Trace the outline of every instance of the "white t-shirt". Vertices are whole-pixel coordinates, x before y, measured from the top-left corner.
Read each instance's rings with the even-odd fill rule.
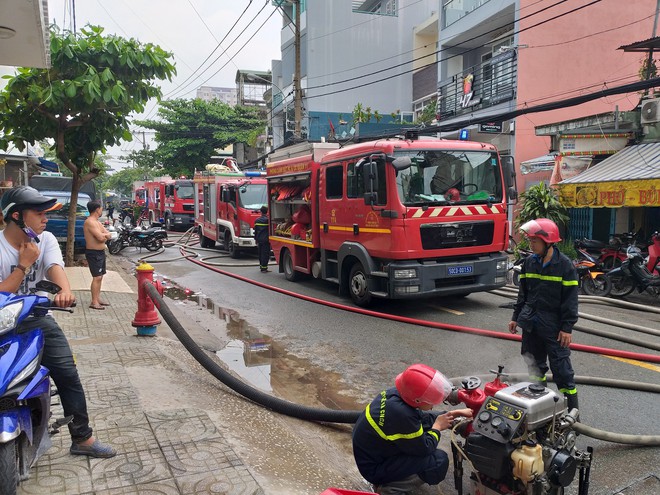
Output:
[[[55,265],[64,266],[62,254],[58,242],[52,233],[45,231],[37,237],[41,240],[38,245],[40,252],[39,256],[32,266],[29,274],[25,277],[23,282],[16,293],[20,295],[29,294],[30,289],[36,286],[37,282],[44,280],[49,280],[47,274],[48,269]],[[6,239],[4,235],[5,231],[0,231],[0,281],[6,280],[18,264],[19,260],[19,251],[14,248]]]

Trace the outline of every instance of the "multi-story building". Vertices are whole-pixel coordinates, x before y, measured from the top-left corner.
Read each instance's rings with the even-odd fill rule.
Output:
[[[231,106],[236,106],[238,102],[238,92],[236,88],[201,86],[196,90],[196,97],[205,101],[209,101],[216,99]]]
[[[303,137],[317,141],[322,137],[349,135],[355,132],[353,113],[358,105],[363,111],[360,121],[370,115],[372,124],[378,121],[382,125],[412,118],[412,78],[414,38],[412,29],[438,13],[440,0],[423,0],[407,2],[396,0],[352,0],[312,1],[300,0],[301,83],[303,90],[303,117],[301,125]],[[283,26],[281,32],[282,59],[272,64],[274,141],[275,147],[283,143],[282,137],[290,137],[294,129],[293,79],[295,70],[294,41],[294,26],[295,15],[294,4],[283,0],[273,0],[283,11]]]
[[[632,110],[640,100],[637,93],[593,100],[584,104],[502,121],[497,115],[510,111],[572,97],[639,80],[640,55],[617,49],[635,40],[652,36],[656,5],[655,0],[628,0],[624,9],[620,2],[579,0],[540,2],[536,0],[426,0],[403,2],[395,0],[336,0],[324,2],[300,0],[301,79],[303,91],[303,137],[313,140],[354,131],[354,111],[359,103],[372,125],[388,123],[404,116],[415,116],[437,99],[438,124],[455,130],[441,133],[443,137],[458,137],[460,130],[472,140],[494,143],[502,152],[514,154],[517,164],[526,163],[525,174],[518,172],[518,184],[520,191],[551,176],[552,160],[542,158],[552,150],[550,137],[535,135],[534,126],[613,111],[618,104],[621,110]],[[281,33],[282,60],[272,64],[274,126],[282,130],[274,137],[290,135],[293,128],[294,23],[295,11],[291,1],[273,0],[283,10],[283,27]],[[493,117],[487,124],[469,125],[469,120]]]

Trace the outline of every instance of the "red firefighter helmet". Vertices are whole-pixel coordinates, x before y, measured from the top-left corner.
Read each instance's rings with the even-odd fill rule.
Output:
[[[562,240],[559,234],[559,230],[555,222],[549,219],[543,218],[529,221],[522,225],[519,229],[529,238],[540,238],[547,244],[551,244],[559,242]]]
[[[418,407],[424,405],[435,405],[439,404],[448,396],[452,389],[452,385],[443,374],[433,368],[423,364],[413,364],[395,378],[395,385],[403,400],[409,405],[413,407]]]

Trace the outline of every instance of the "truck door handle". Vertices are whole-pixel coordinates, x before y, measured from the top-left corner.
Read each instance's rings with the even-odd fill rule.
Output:
[[[358,224],[353,224],[353,233],[354,235],[358,235],[359,233],[359,228]]]
[[[323,233],[327,234],[329,230],[328,225],[325,221],[323,224]]]

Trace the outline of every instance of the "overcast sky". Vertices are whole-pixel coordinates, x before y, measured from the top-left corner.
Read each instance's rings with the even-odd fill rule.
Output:
[[[78,31],[87,24],[101,25],[107,32],[128,38],[136,38],[143,43],[153,43],[172,53],[178,71],[172,82],[166,81],[162,83],[163,94],[168,98],[193,98],[199,86],[235,87],[235,76],[238,69],[245,70],[266,71],[271,69],[271,60],[280,58],[280,31],[283,17],[279,11],[268,18],[276,9],[270,0],[116,0],[110,2],[103,0],[77,0],[75,4],[75,24]],[[67,29],[73,29],[72,0],[48,0],[50,21]],[[142,147],[142,142],[135,140],[110,150],[109,154],[118,156]],[[146,115],[151,118],[155,113],[155,101],[148,105]],[[218,47],[220,41],[221,45],[205,63],[202,62]],[[114,168],[122,167],[120,163],[111,163]]]

